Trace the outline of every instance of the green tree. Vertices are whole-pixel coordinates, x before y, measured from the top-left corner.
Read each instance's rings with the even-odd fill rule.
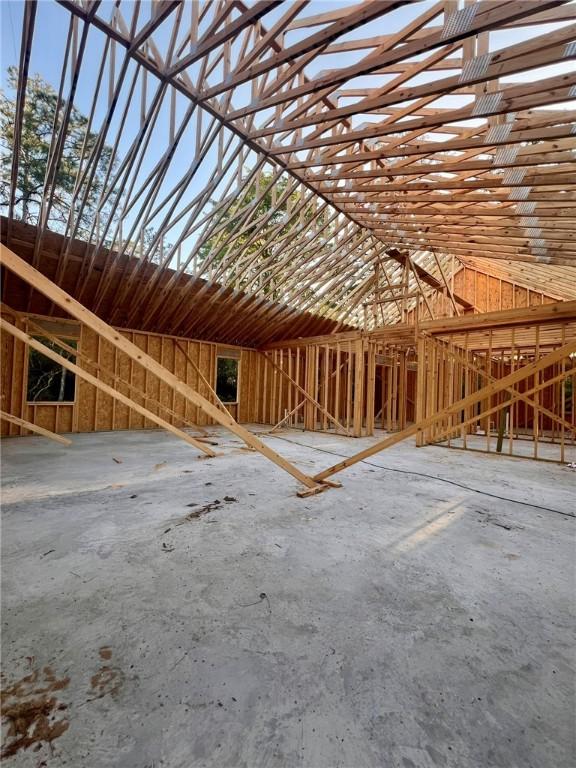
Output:
[[[37,223],[43,195],[48,160],[55,123],[58,100],[58,95],[52,86],[37,74],[28,78],[20,139],[19,163],[15,194],[15,216],[27,223]],[[47,226],[57,231],[66,223],[71,207],[75,208],[78,216],[80,207],[73,194],[81,164],[86,162],[98,139],[98,134],[88,131],[88,119],[73,106],[53,189],[53,201]],[[16,91],[18,83],[18,67],[10,66],[7,71],[8,92],[0,91],[0,144],[3,150],[0,160],[0,206],[7,207],[10,199],[11,171],[16,115]],[[112,154],[111,148],[104,145],[99,157],[93,179],[88,187],[86,201],[78,223],[79,236],[83,236],[90,231]],[[59,126],[65,105],[62,106],[55,126]]]

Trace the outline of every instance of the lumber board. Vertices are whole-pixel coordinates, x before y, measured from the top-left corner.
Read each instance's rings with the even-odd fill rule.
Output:
[[[63,445],[68,446],[72,444],[71,440],[60,435],[52,432],[42,427],[3,411],[0,411],[0,418],[4,420],[31,431]]]
[[[223,412],[137,347],[74,299],[4,245],[0,245],[0,262],[46,296],[77,320],[85,324],[135,361],[172,387],[186,398],[199,407],[218,423],[227,428],[243,440],[246,444],[260,452],[271,461],[297,479],[307,487],[312,488],[318,484],[311,478],[274,451],[233,419],[230,415]],[[207,454],[210,449],[199,443],[198,447]]]

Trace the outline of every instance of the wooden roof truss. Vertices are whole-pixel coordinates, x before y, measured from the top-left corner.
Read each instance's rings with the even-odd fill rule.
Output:
[[[233,0],[139,2],[87,0],[59,0],[65,32],[62,48],[52,44],[46,55],[62,60],[58,103],[42,195],[34,214],[37,232],[32,265],[38,268],[44,232],[56,225],[65,236],[56,271],[56,283],[64,276],[75,237],[90,243],[74,294],[80,301],[101,247],[112,249],[97,292],[101,299],[114,282],[119,285],[110,322],[130,301],[146,264],[158,264],[155,281],[168,271],[174,274],[147,300],[146,317],[164,318],[176,309],[164,301],[182,271],[222,286],[207,299],[202,313],[209,317],[218,298],[229,288],[322,315],[366,330],[405,319],[408,311],[420,304],[432,315],[428,296],[439,289],[449,296],[455,315],[474,308],[449,287],[454,258],[478,257],[575,267],[576,176],[575,172],[576,7],[563,0],[492,2],[370,0],[350,6],[336,1],[332,10],[318,15],[309,0],[240,2]],[[82,101],[95,142],[86,142],[65,221],[53,222],[55,185],[74,105]],[[24,5],[9,218],[21,217],[16,201],[20,139],[27,84],[36,49],[48,46],[38,27],[43,6],[31,1]],[[82,220],[97,172],[103,176],[95,214],[87,230]],[[123,281],[112,252],[134,255],[142,266]],[[105,147],[111,154],[102,172]]]

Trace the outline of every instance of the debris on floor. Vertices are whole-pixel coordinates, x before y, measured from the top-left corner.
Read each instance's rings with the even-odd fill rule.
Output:
[[[189,507],[199,507],[188,513],[181,522],[180,522],[175,525],[181,525],[188,521],[197,519],[217,509],[221,508],[223,503],[233,503],[239,501],[235,497],[229,496],[225,496],[223,501],[217,499],[203,506],[198,506],[197,503],[190,503],[185,506]]]
[[[512,530],[524,530],[524,526],[512,523],[503,522],[491,514],[482,510],[476,510],[477,514],[482,517],[477,521],[486,524],[491,524],[509,531]]]
[[[257,601],[248,603],[238,603],[237,605],[240,607],[248,607],[258,605],[265,600],[267,604],[269,614],[272,614],[270,600],[268,596],[265,592],[259,593],[259,598]]]

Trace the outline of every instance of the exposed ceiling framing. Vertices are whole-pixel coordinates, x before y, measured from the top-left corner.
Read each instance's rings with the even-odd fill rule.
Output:
[[[63,21],[62,46],[51,40],[48,54],[62,65],[57,108],[41,199],[31,221],[38,227],[32,262],[38,268],[44,235],[53,227],[54,194],[74,104],[88,116],[87,128],[97,139],[86,143],[65,222],[57,223],[64,238],[55,272],[56,283],[63,280],[78,237],[89,244],[73,293],[81,301],[103,246],[109,255],[96,292],[94,311],[117,284],[110,322],[158,319],[176,329],[179,306],[166,300],[183,272],[206,281],[204,313],[208,319],[231,289],[319,315],[336,323],[372,327],[401,320],[416,303],[426,309],[430,292],[447,291],[456,315],[472,307],[449,288],[455,258],[514,261],[550,265],[569,274],[576,266],[576,135],[574,128],[576,85],[576,5],[563,0],[492,2],[370,0],[349,6],[339,2],[321,15],[308,0],[239,2],[231,0],[141,2],[85,0],[60,0],[57,7]],[[39,29],[42,4],[27,2],[23,16],[9,218],[21,218],[16,197],[20,138],[28,81],[36,63],[35,51],[49,45]],[[103,177],[97,207],[88,227],[83,223],[90,188],[98,172]],[[135,285],[155,265],[144,306],[129,308]],[[140,266],[126,274],[114,254],[136,257]]]

